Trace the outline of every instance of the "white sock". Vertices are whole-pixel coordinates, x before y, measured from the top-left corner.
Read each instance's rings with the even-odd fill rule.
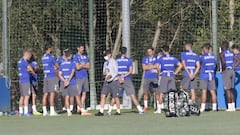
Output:
[[[141,106],[139,105],[138,104],[137,108],[139,112],[143,112],[143,110]]]
[[[146,100],[144,100],[144,107],[148,108],[148,101]]]
[[[232,102],[232,108],[235,109],[235,102]]]
[[[81,109],[78,105],[77,108],[77,110],[80,110]]]
[[[28,106],[24,106],[24,114],[27,114],[28,112]]]
[[[162,104],[164,103],[160,104],[160,108],[163,109],[164,109],[164,104]]]
[[[108,112],[111,113],[112,111],[113,106],[109,105],[109,109]]]
[[[232,109],[232,103],[228,103],[228,109]]]
[[[217,110],[217,105],[218,104],[214,103],[212,105],[212,110],[215,111]]]
[[[120,113],[120,109],[117,109],[117,112]]]
[[[67,113],[71,113],[71,110],[69,109],[67,109]]]
[[[64,111],[66,111],[66,108],[64,107],[61,109]]]
[[[104,109],[102,108],[100,108],[100,112],[103,113],[104,111]]]
[[[32,109],[33,111],[37,111],[36,106],[37,105],[32,105]]]
[[[23,114],[23,107],[21,107],[23,106],[19,107],[19,114]]]
[[[85,112],[85,109],[83,108],[79,109],[82,111],[80,112]]]
[[[41,107],[43,108],[43,113],[47,113],[47,109],[46,106]]]
[[[157,99],[157,108],[161,107],[159,105],[159,101]]]
[[[205,102],[204,104],[203,102],[201,105],[201,110],[204,111],[206,106]]]
[[[50,113],[54,113],[55,111],[54,106],[50,106]]]
[[[70,111],[73,111],[73,107],[75,106],[71,105],[70,106]]]

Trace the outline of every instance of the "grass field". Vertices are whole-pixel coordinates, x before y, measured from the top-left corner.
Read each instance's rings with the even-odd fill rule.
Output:
[[[125,111],[121,116],[105,116],[101,117],[91,116],[85,116],[73,115],[72,117],[68,117],[64,114],[58,117],[44,117],[40,116],[30,117],[20,117],[16,116],[8,117],[6,116],[0,117],[0,135],[44,135],[87,135],[240,135],[240,112],[208,112],[202,113],[202,115],[198,117],[197,116],[176,118],[166,118],[164,114],[156,115],[153,114],[153,111],[149,111],[143,115],[139,115],[133,112],[129,112]]]

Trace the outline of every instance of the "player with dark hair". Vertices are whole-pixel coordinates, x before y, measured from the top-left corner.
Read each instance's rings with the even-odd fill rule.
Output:
[[[55,111],[54,107],[54,103],[56,87],[56,82],[57,78],[56,77],[57,73],[56,72],[57,68],[56,61],[55,57],[51,54],[52,50],[52,45],[50,44],[46,44],[45,49],[45,53],[42,57],[42,63],[43,67],[44,77],[43,97],[42,102],[43,112],[43,116],[47,116],[48,114],[46,104],[47,106],[47,100],[49,93],[50,95],[50,116],[58,116],[58,115]]]
[[[118,67],[117,62],[116,60],[112,58],[112,54],[110,50],[106,50],[105,53],[104,59],[107,60],[104,62],[103,73],[104,77],[105,75],[105,80],[102,88],[101,95],[101,99],[100,106],[101,104],[100,111],[96,114],[94,115],[99,116],[103,116],[104,114],[104,107],[107,94],[111,93],[112,97],[115,100],[117,108],[117,113],[116,111],[115,115],[120,115],[120,101],[118,97],[119,96],[118,81]]]
[[[31,116],[33,115],[28,112],[28,109],[29,99],[31,92],[32,87],[31,89],[30,79],[31,75],[34,75],[35,73],[31,65],[28,61],[30,60],[31,56],[31,51],[29,49],[25,49],[23,52],[23,56],[18,62],[18,72],[19,80],[20,92],[21,96],[19,100],[19,116]]]
[[[117,58],[118,69],[118,73],[119,87],[118,89],[123,88],[123,90],[125,90],[128,96],[130,96],[134,104],[137,108],[139,112],[139,114],[144,114],[144,112],[137,99],[135,94],[135,90],[131,79],[131,75],[133,71],[133,64],[132,59],[126,56],[127,50],[127,48],[122,46],[120,50],[121,56]],[[113,101],[111,101],[111,104],[109,108],[108,115],[111,115],[111,113],[113,106],[115,102]]]
[[[73,59],[77,65],[76,75],[77,81],[77,87],[81,96],[81,101],[82,105],[80,106],[78,106],[78,111],[82,113],[83,116],[86,112],[87,113],[84,107],[85,103],[86,95],[87,92],[89,92],[89,86],[88,75],[87,71],[90,67],[89,59],[88,58],[86,54],[84,54],[85,46],[83,45],[79,45],[78,49],[77,47],[78,52],[74,55]]]
[[[187,42],[184,46],[185,47],[185,51],[181,53],[181,61],[184,69],[184,73],[183,71],[184,77],[182,81],[181,80],[180,88],[183,90],[190,90],[191,92],[191,98],[194,103],[196,100],[196,94],[195,89],[197,89],[197,83],[196,76],[198,73],[200,68],[200,64],[198,55],[192,50],[192,43]]]
[[[162,48],[163,52],[164,55],[158,60],[157,65],[158,68],[160,72],[161,78],[160,82],[159,89],[158,88],[160,94],[159,97],[159,104],[156,112],[154,113],[161,113],[161,109],[163,108],[163,102],[162,97],[163,99],[163,94],[169,92],[170,90],[174,90],[176,89],[176,85],[174,77],[177,74],[181,71],[182,65],[178,60],[177,58],[171,55],[170,56],[169,47],[166,45],[165,44]]]
[[[212,110],[215,111],[217,110],[216,98],[216,94],[215,89],[216,91],[215,76],[215,72],[217,61],[216,56],[212,53],[210,52],[211,46],[209,43],[207,43],[202,46],[202,54],[200,57],[200,62],[201,66],[200,73],[200,87],[202,96],[201,97],[201,106],[200,111],[202,112],[206,111],[205,110],[207,95],[207,90],[209,90],[212,98]]]
[[[40,69],[39,68],[39,64],[38,66],[37,59],[38,57],[37,52],[36,50],[32,50],[32,56],[30,62],[33,69],[35,73],[36,74],[31,75],[31,79],[32,91],[31,90],[32,94],[32,111],[33,115],[42,115],[41,113],[37,111],[36,104],[37,95],[38,87],[38,76],[37,72],[38,73]]]
[[[76,101],[77,101],[77,105],[81,105],[81,101],[79,95],[79,94],[76,83],[75,73],[76,69],[76,65],[74,61],[72,59],[72,52],[71,54],[70,50],[68,50],[64,52],[64,57],[66,58],[64,62],[63,61],[59,67],[59,77],[61,81],[60,86],[60,90],[61,88],[62,93],[65,97],[65,106],[67,110],[67,115],[70,116],[72,115],[72,113],[70,109],[70,97],[75,97]]]
[[[233,92],[234,85],[235,81],[235,77],[234,68],[236,68],[239,64],[240,62],[237,56],[234,56],[233,52],[229,50],[229,45],[228,41],[224,41],[221,46],[221,51],[222,51],[220,55],[221,64],[222,68],[222,76],[224,88],[226,94],[228,106],[228,109],[225,111],[235,111],[235,104]],[[233,61],[235,60],[236,62]]]
[[[142,60],[142,66],[144,73],[143,89],[144,91],[144,110],[145,112],[148,108],[148,91],[152,88],[153,91],[155,92],[157,90],[158,80],[157,64],[157,58],[154,54],[154,49],[150,47],[148,48],[147,49],[147,56],[145,56]]]

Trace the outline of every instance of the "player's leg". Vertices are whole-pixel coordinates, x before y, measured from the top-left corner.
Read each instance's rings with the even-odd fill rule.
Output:
[[[212,109],[213,111],[217,111],[217,103],[216,94],[215,90],[210,90],[210,92],[212,100]]]
[[[70,102],[70,111],[72,112],[73,111],[74,103],[74,96],[70,96],[69,98]]]
[[[43,112],[43,116],[47,116],[48,114],[46,105],[47,105],[48,92],[47,88],[48,90],[48,78],[44,78],[43,90],[42,105]]]
[[[236,75],[234,71],[232,69],[231,72],[232,70],[231,75],[232,73],[231,82],[231,95],[232,105],[233,111],[236,111],[235,104],[234,90],[235,86],[235,79]]]
[[[29,102],[29,96],[24,96],[24,114],[25,116],[29,116],[28,108]]]
[[[110,115],[111,115],[112,110],[115,103],[116,103],[115,98],[112,98],[109,106],[107,114]]]
[[[49,100],[50,104],[50,116],[58,116],[58,114],[56,112],[54,107],[55,103],[55,92],[56,82],[56,78],[54,77],[49,79],[48,91],[50,94],[50,99],[49,97],[50,102]]]
[[[222,74],[222,78],[225,91],[226,97],[227,97],[227,101],[228,109],[225,111],[233,111],[232,100],[232,92],[231,88],[232,90],[231,86],[232,88],[231,79],[231,74],[230,70],[226,69],[228,70],[225,70]]]
[[[31,85],[32,95],[32,109],[33,115],[43,115],[41,113],[37,111],[36,104],[37,96],[36,92],[38,88],[37,84],[33,84]]]
[[[161,77],[161,79],[160,84],[158,89],[159,93],[159,98],[158,103],[159,101],[158,107],[156,111],[157,112],[153,112],[157,114],[161,113],[161,109],[165,108],[163,106],[163,97],[164,93],[166,93],[170,90],[169,85],[174,85],[173,88],[174,86],[175,88],[175,84],[171,84],[175,82],[170,83],[169,77]]]
[[[133,84],[131,80],[125,80],[123,84],[122,85],[123,89],[125,90],[127,95],[129,96],[129,94],[134,104],[138,110],[139,114],[143,114],[144,112],[143,108],[141,107],[136,97],[135,93],[135,89]]]
[[[20,91],[20,96],[21,94],[19,101],[19,116],[23,116],[24,114],[23,110],[24,102],[23,89],[23,84],[19,83]]]
[[[83,81],[82,95],[81,99],[82,103],[83,109],[85,109],[85,103],[87,92],[89,92],[89,87],[88,78],[84,78]]]
[[[118,81],[114,81],[109,84],[109,85],[112,97],[112,99],[113,97],[116,103],[117,110],[115,114],[116,115],[120,115],[120,105],[119,94],[119,90]]]
[[[144,79],[143,85],[144,95],[144,111],[148,110],[148,93],[150,84],[150,80],[148,79]]]
[[[196,94],[197,84],[197,80],[195,79],[190,82],[190,87],[191,99],[194,104],[196,101]]]
[[[201,96],[201,106],[200,111],[203,112],[205,111],[207,96],[208,82],[208,80],[201,80],[200,82]]]
[[[72,115],[70,108],[70,102],[69,104],[70,97],[71,96],[67,95],[65,97],[65,105],[67,109],[67,115],[70,116]]]
[[[110,90],[109,86],[107,82],[104,82],[103,87],[101,93],[101,94],[100,109],[98,113],[94,115],[97,116],[103,116],[104,114],[104,108],[106,97],[106,96],[110,91]]]
[[[23,116],[24,114],[23,110],[24,102],[23,104],[24,98],[22,95],[19,100],[19,116]]]

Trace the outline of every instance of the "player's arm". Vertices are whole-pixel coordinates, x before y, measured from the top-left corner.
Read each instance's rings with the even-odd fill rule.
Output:
[[[196,69],[194,73],[194,79],[198,73],[200,69],[200,61],[197,61],[196,64]]]
[[[27,71],[32,74],[35,74],[34,70],[31,65],[28,65],[27,67]]]
[[[60,70],[58,74],[59,76],[57,77],[59,77],[61,81],[65,82],[66,81],[64,77],[62,76],[62,72]]]
[[[233,67],[235,68],[239,66],[238,65],[240,64],[240,60],[239,59],[235,54],[234,58],[235,62]]]
[[[88,69],[90,68],[90,63],[89,62],[85,64],[81,67]]]
[[[130,66],[129,68],[129,72],[125,73],[122,77],[124,78],[132,74],[133,70],[133,66]]]
[[[183,68],[187,73],[190,78],[191,74],[188,69],[186,65],[185,59],[184,61],[183,59],[181,63]]]
[[[222,68],[222,70],[225,71],[226,67],[226,63],[224,58],[224,54],[222,53],[221,52],[220,57]]]
[[[76,63],[76,69],[79,70],[83,69],[83,65],[79,63]]]
[[[174,73],[175,75],[179,73],[180,72],[182,68],[182,65],[179,61],[177,64],[177,68]]]

